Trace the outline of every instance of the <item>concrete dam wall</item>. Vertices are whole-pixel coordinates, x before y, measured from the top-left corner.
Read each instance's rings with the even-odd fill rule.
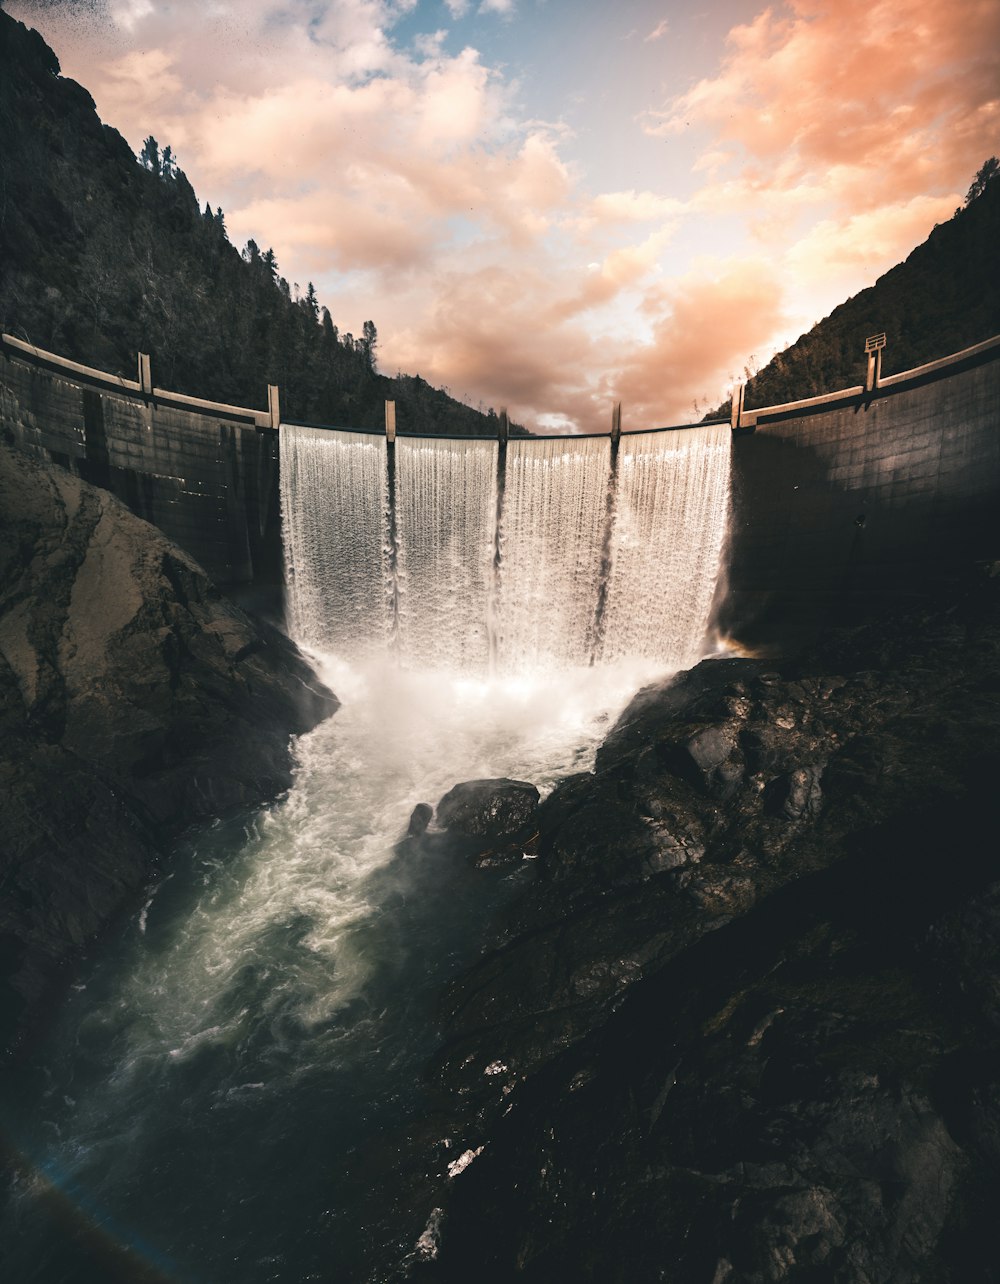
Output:
[[[190,553],[220,585],[277,582],[282,574],[276,414],[185,397],[153,388],[141,360],[138,381],[125,380],[60,359],[4,335],[0,344],[0,430],[6,438],[28,452],[45,457],[108,490]]]
[[[784,406],[746,410],[738,398],[733,418],[732,511],[727,579],[717,598],[720,631],[750,648],[788,649],[833,625],[914,602],[981,562],[1000,559],[1000,338],[919,369],[879,380],[877,370],[871,385]],[[41,454],[106,488],[190,552],[222,586],[278,583],[282,572],[276,394],[267,411],[225,406],[154,389],[140,358],[139,379],[131,382],[71,363],[5,336],[0,344],[0,432],[24,449]]]
[[[734,434],[732,457],[732,509],[728,573],[717,615],[720,629],[750,648],[786,648],[834,626],[910,605],[969,572],[976,563],[1000,559],[1000,338],[955,356],[883,381],[868,394],[863,387],[800,404],[744,412]]]

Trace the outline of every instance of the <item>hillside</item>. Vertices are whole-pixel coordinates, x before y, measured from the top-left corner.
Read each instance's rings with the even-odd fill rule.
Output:
[[[771,405],[834,391],[865,382],[865,337],[883,331],[887,334],[882,373],[895,374],[1000,334],[1000,181],[988,182],[983,193],[934,230],[904,261],[880,277],[873,286],[847,300],[754,375],[747,383],[746,407]],[[729,415],[728,401],[706,418]]]
[[[467,435],[495,433],[496,419],[457,402],[416,375],[389,379],[377,373],[377,328],[368,321],[360,338],[342,334],[310,284],[303,295],[280,275],[274,255],[250,242],[241,253],[227,238],[223,210],[204,207],[166,147],[147,146],[140,164],[120,133],[100,121],[92,98],[80,84],[61,76],[57,57],[39,35],[0,10],[0,329],[37,345],[110,372],[134,377],[135,352],[150,352],[157,386],[238,404],[263,406],[268,382],[281,386],[283,412],[287,418],[356,427],[379,427],[385,399],[396,399],[400,430]]]

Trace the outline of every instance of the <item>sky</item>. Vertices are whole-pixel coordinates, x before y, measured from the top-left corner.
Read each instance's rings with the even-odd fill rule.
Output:
[[[282,275],[305,291],[310,280],[343,333],[376,322],[382,372],[417,374],[473,405],[507,407],[513,419],[539,431],[604,431],[619,399],[626,429],[688,422],[725,398],[731,385],[902,259],[961,204],[976,169],[1000,148],[1000,2],[993,0],[718,0],[622,0],[616,5],[560,0],[4,0],[7,11],[42,32],[68,74],[92,92],[100,115],[139,150],[148,134],[171,146],[202,202],[223,208],[231,240],[274,248]]]

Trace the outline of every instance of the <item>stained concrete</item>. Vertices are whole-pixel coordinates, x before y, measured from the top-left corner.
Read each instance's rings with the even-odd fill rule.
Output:
[[[995,349],[976,365],[872,397],[792,416],[761,416],[754,430],[733,435],[733,499],[728,576],[719,610],[720,629],[751,649],[785,651],[838,624],[899,609],[938,592],[981,562],[1000,559],[1000,353]]]
[[[199,412],[162,399],[145,399],[39,365],[5,350],[0,353],[0,423],[7,440],[37,457],[54,462],[114,494],[137,515],[151,522],[188,552],[221,585],[276,582],[281,577],[277,436],[259,431],[250,420]]]

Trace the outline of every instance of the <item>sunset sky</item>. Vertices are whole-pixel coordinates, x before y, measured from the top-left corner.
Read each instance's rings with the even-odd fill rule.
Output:
[[[622,399],[628,428],[686,421],[720,399],[752,356],[763,361],[903,257],[960,204],[977,168],[1000,149],[1000,3],[996,0],[795,0],[765,7],[753,0],[681,5],[677,0],[628,0],[615,6],[563,0],[5,0],[8,12],[42,31],[69,74],[92,92],[100,114],[138,150],[148,133],[171,145],[202,201],[223,207],[231,240],[274,247],[282,274],[305,289],[310,279],[342,330],[359,334],[368,317],[378,325],[382,371],[418,373],[472,404],[501,405],[532,429],[606,429],[613,399]]]

